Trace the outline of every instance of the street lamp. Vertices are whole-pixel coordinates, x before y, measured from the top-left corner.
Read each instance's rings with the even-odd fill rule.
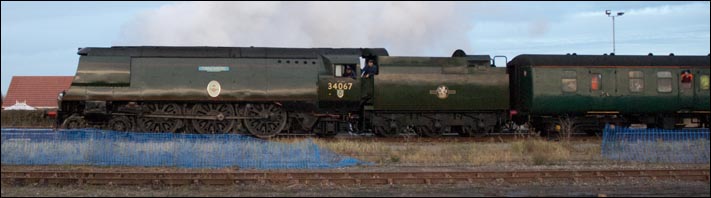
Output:
[[[616,16],[621,16],[625,13],[623,12],[617,12],[617,14],[616,15],[612,15],[611,12],[611,10],[606,10],[605,12],[608,17],[612,17],[613,31],[613,53],[615,53],[615,25],[614,20]]]

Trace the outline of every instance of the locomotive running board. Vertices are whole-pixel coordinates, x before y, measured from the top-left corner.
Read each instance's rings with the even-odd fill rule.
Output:
[[[143,115],[139,117],[158,118],[167,118],[186,119],[207,120],[230,120],[251,119],[263,119],[268,117],[255,117],[233,116],[225,116],[222,119],[218,118],[218,115],[210,116],[191,116],[169,115]],[[111,115],[120,116],[137,116],[139,115],[131,114],[118,113],[114,113]]]

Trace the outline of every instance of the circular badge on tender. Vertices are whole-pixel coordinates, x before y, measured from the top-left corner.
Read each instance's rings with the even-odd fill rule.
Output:
[[[221,87],[218,81],[213,80],[209,82],[207,86],[207,91],[210,97],[215,97],[219,96],[219,95],[221,91]]]

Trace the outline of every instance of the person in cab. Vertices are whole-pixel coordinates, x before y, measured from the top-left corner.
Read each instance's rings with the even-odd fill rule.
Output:
[[[345,69],[344,74],[343,72],[342,77],[349,77],[355,79],[356,77],[356,75],[354,71],[353,72],[353,67],[351,66],[346,66]]]
[[[361,76],[364,78],[370,78],[374,75],[375,75],[377,71],[377,67],[374,63],[374,61],[375,60],[371,59],[367,61],[367,66],[363,68],[363,71]]]

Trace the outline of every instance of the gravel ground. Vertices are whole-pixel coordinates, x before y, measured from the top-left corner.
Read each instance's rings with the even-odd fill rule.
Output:
[[[303,197],[326,196],[365,196],[369,197],[378,196],[462,196],[568,196],[580,197],[603,196],[635,196],[644,197],[665,196],[688,197],[709,197],[709,184],[705,182],[651,181],[626,181],[622,183],[607,182],[592,184],[588,183],[566,184],[487,184],[435,185],[430,186],[418,185],[372,186],[312,186],[296,185],[264,186],[190,186],[168,187],[134,186],[79,186],[75,185],[59,187],[55,186],[24,186],[2,185],[2,196],[44,197],[49,196],[129,196],[133,197],[140,196],[246,196],[290,197],[294,196]]]
[[[587,183],[560,183],[550,182],[519,184],[497,183],[488,183],[449,185],[430,185],[358,186],[306,186],[297,184],[265,186],[254,185],[214,186],[112,186],[72,185],[60,187],[51,185],[39,186],[34,185],[20,186],[2,184],[2,197],[11,196],[37,197],[54,196],[130,196],[134,197],[173,196],[267,196],[271,197],[294,196],[303,197],[326,196],[474,196],[570,196],[580,197],[601,196],[635,196],[644,197],[665,196],[688,197],[709,197],[709,183],[667,180],[629,179]],[[524,170],[592,170],[627,169],[668,169],[701,168],[709,169],[709,164],[657,164],[613,163],[593,165],[586,163],[580,164],[533,166],[522,164],[504,164],[484,166],[442,166],[436,167],[414,166],[369,166],[322,170],[286,170],[290,171],[330,171],[334,172],[357,171],[373,172],[382,171],[501,171]],[[214,169],[202,169],[139,167],[105,167],[83,166],[18,166],[2,165],[2,171],[16,171],[25,170],[48,171],[76,170],[87,171],[136,172],[260,172],[260,170]]]

